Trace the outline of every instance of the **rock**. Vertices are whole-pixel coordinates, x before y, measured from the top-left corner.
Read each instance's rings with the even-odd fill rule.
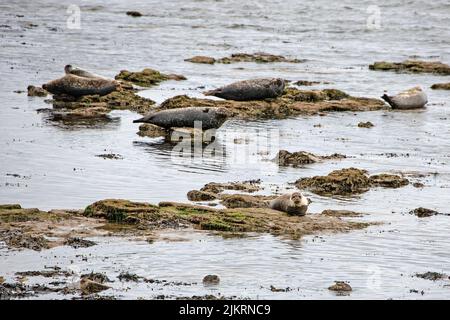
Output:
[[[440,213],[434,210],[429,209],[421,207],[420,207],[408,212],[411,214],[415,215],[420,218],[428,217],[436,215],[439,215]]]
[[[134,17],[141,17],[142,15],[143,14],[137,11],[128,11],[127,10],[126,15]]]
[[[107,159],[120,160],[124,158],[119,154],[109,153],[107,154],[100,154],[95,156],[98,157],[105,159]]]
[[[214,64],[216,61],[217,60],[211,57],[203,56],[194,56],[194,57],[187,59],[185,59],[185,61],[194,63],[207,64]]]
[[[96,243],[92,241],[84,239],[77,237],[69,237],[64,243],[64,245],[70,246],[75,249],[82,248],[90,247],[96,245]]]
[[[23,248],[30,249],[36,251],[40,251],[44,249],[49,249],[49,241],[44,237],[40,235],[36,235],[28,234],[18,229],[11,229],[9,230],[0,230],[0,240],[5,242],[8,247],[16,248],[19,249]]]
[[[204,285],[218,285],[220,283],[220,279],[219,276],[215,275],[206,275],[203,279],[202,281]]]
[[[149,87],[154,86],[164,81],[171,80],[183,80],[187,79],[184,76],[171,74],[170,75],[161,73],[155,69],[146,68],[141,71],[137,72],[132,72],[127,70],[123,70],[117,75],[115,77],[116,80],[121,80],[129,82],[142,87]]]
[[[443,83],[433,84],[431,87],[431,89],[438,90],[450,90],[450,82],[448,83]]]
[[[0,285],[4,283],[5,282],[5,278],[2,276],[0,276]]]
[[[311,86],[320,84],[320,82],[318,81],[311,81],[303,80],[299,80],[293,83],[298,86]]]
[[[22,209],[22,208],[20,204],[3,204],[1,205],[0,206],[0,210],[7,210]]]
[[[127,272],[121,272],[118,277],[120,281],[133,282],[139,282],[144,277],[138,276],[138,275]]]
[[[369,121],[365,122],[360,122],[358,123],[358,127],[363,128],[369,128],[374,127],[373,123],[372,123]]]
[[[328,210],[323,210],[321,214],[323,215],[337,217],[362,217],[364,214],[361,213],[348,210],[336,210],[326,209]]]
[[[429,73],[445,75],[450,75],[450,66],[446,64],[439,62],[428,61],[414,60],[407,60],[398,63],[394,62],[379,61],[369,65],[369,69],[373,70],[390,71],[402,72],[417,73]]]
[[[139,126],[139,130],[137,134],[142,137],[147,137],[154,138],[161,137],[165,137],[168,135],[168,131],[165,129],[161,127],[152,124],[144,123]]]
[[[310,164],[318,162],[322,160],[342,159],[347,157],[344,155],[338,154],[334,154],[327,156],[318,156],[308,152],[302,151],[294,152],[292,153],[288,151],[284,150],[280,150],[277,155],[272,161],[277,162],[281,166],[291,166],[296,167],[301,166],[306,164]]]
[[[103,284],[108,282],[112,282],[106,275],[101,273],[96,273],[92,272],[90,273],[81,275],[81,279],[86,279],[99,283]]]
[[[377,187],[392,188],[399,188],[405,186],[409,184],[409,180],[400,176],[391,174],[378,174],[370,176],[369,181],[372,187],[377,186]]]
[[[233,190],[246,192],[251,193],[261,190],[261,185],[260,187],[261,180],[248,180],[250,181],[236,182],[220,183],[212,182],[207,184],[200,190],[217,194],[222,192],[225,190]]]
[[[421,273],[416,273],[415,275],[416,277],[428,280],[435,281],[439,280],[450,279],[450,277],[447,275],[442,273],[434,272],[427,272],[420,274]]]
[[[321,195],[347,195],[363,193],[367,191],[372,187],[398,188],[406,185],[409,183],[408,179],[396,175],[386,174],[379,174],[368,177],[367,171],[354,168],[348,168],[346,169],[336,170],[325,176],[317,176],[310,178],[301,178],[295,182],[296,187],[300,189],[308,189],[312,192]]]
[[[289,287],[285,288],[277,288],[272,285],[271,284],[270,289],[273,292],[287,292],[292,290]]]
[[[164,101],[155,111],[178,108],[197,107],[223,107],[230,111],[230,118],[247,119],[282,119],[288,117],[300,115],[312,115],[324,112],[353,111],[354,112],[387,109],[387,107],[382,100],[376,99],[353,97],[339,90],[334,89],[314,90],[301,90],[294,88],[286,88],[282,95],[274,99],[270,99],[255,101],[245,101],[217,100],[193,98],[183,95],[175,96]]]
[[[217,195],[213,193],[209,192],[202,191],[196,190],[192,190],[187,193],[188,200],[193,201],[210,201],[215,200],[217,199]]]
[[[110,287],[98,282],[90,280],[86,278],[82,278],[80,281],[80,286],[81,294],[84,295],[88,295],[97,293],[110,289]]]
[[[221,196],[221,200],[222,198],[221,204],[227,208],[268,208],[268,200],[275,198],[272,196],[256,196],[241,194],[225,194]]]
[[[352,291],[352,287],[347,283],[342,281],[335,281],[335,284],[334,284],[328,288],[328,289],[332,291],[343,292],[350,292]]]
[[[215,140],[215,135],[211,134],[212,131],[204,131],[198,128],[180,127],[182,128],[170,128],[167,133],[166,137],[166,141],[173,144],[177,144],[181,142],[190,140],[190,141],[193,146],[196,142],[200,142],[203,145],[207,145]]]
[[[274,55],[262,52],[257,52],[253,54],[243,53],[237,53],[230,55],[232,56],[222,58],[217,60],[218,63],[222,63],[227,64],[239,62],[250,62],[265,63],[282,62],[297,63],[304,62],[304,60],[294,59],[290,59],[280,55]]]
[[[84,214],[91,217],[104,218],[111,222],[121,223],[122,222],[126,223],[129,222],[135,222],[135,218],[142,219],[151,218],[160,211],[158,207],[150,204],[113,199],[108,199],[93,203],[85,209]]]
[[[48,95],[49,94],[47,91],[40,87],[36,87],[36,86],[31,85],[27,87],[28,95],[29,96],[33,96],[44,97]]]

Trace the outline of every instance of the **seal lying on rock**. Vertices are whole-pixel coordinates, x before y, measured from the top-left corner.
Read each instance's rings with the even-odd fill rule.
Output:
[[[228,116],[228,111],[224,108],[210,107],[212,108],[204,107],[206,108],[194,107],[165,110],[149,114],[143,118],[132,121],[135,123],[150,123],[167,129],[175,127],[187,127],[194,128],[196,122],[201,122],[201,128],[204,130],[215,128],[219,128],[226,120]]]
[[[64,70],[66,74],[70,74],[75,75],[80,77],[89,78],[95,78],[108,79],[104,77],[90,72],[77,67],[74,68],[73,66],[69,64],[64,67]]]
[[[49,82],[41,87],[53,94],[65,94],[76,97],[80,97],[86,95],[99,95],[103,96],[112,92],[118,87],[118,82],[114,80],[110,80],[102,78],[93,78],[83,77],[71,74],[68,74],[63,77]]]
[[[290,194],[285,194],[273,200],[269,203],[269,207],[274,210],[286,212],[290,215],[304,216],[306,214],[310,200],[304,196],[301,192],[295,192]]]
[[[274,78],[272,79],[258,79],[239,81],[223,87],[210,91],[204,92],[205,95],[214,96],[228,100],[242,101],[257,100],[262,100],[268,98],[275,98],[279,96],[283,93],[285,85],[285,80],[278,78]]]
[[[383,99],[390,104],[393,109],[412,109],[423,108],[428,101],[427,96],[420,87],[415,87],[410,89],[403,91],[398,94],[394,96],[389,96],[385,94],[381,97]]]

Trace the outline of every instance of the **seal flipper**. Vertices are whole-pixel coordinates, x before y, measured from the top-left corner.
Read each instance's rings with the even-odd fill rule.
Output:
[[[390,98],[387,94],[383,94],[383,96],[381,96],[382,99],[386,101],[389,105],[393,106],[395,105],[391,98],[391,96]]]

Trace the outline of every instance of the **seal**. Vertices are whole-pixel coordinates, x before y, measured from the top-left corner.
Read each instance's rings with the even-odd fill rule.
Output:
[[[80,77],[91,78],[95,78],[108,79],[104,77],[90,72],[77,67],[73,67],[73,66],[69,64],[64,67],[64,70],[66,74],[70,74],[75,75]]]
[[[262,100],[268,98],[275,98],[279,96],[283,93],[285,85],[285,80],[278,78],[274,78],[270,79],[258,79],[239,81],[223,87],[213,90],[204,92],[204,95],[210,96],[214,96],[228,100],[242,101],[257,100]]]
[[[132,121],[135,123],[150,123],[167,129],[177,127],[187,127],[192,128],[196,127],[197,122],[200,122],[202,131],[214,128],[219,128],[226,120],[229,113],[225,108],[213,107],[186,107],[188,108],[170,109],[152,113],[142,118]]]
[[[90,78],[82,77],[71,74],[68,74],[63,77],[49,82],[43,85],[42,84],[42,88],[53,94],[66,94],[75,97],[80,97],[86,95],[105,95],[110,93],[117,89],[118,83],[117,81],[100,78]]]
[[[269,206],[270,208],[278,211],[282,211],[287,213],[290,215],[302,216],[306,215],[307,210],[309,205],[311,201],[307,198],[300,192],[294,192],[294,193],[282,195],[271,201],[270,200]]]
[[[394,96],[389,96],[384,94],[381,98],[390,104],[393,109],[414,109],[423,108],[428,101],[427,96],[423,90],[419,87],[415,87],[410,89],[403,91],[398,94]]]

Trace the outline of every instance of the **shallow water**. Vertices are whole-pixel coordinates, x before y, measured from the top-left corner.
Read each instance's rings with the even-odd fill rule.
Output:
[[[420,220],[405,213],[419,206],[449,213],[450,191],[450,105],[448,92],[429,90],[430,84],[450,81],[448,76],[412,75],[369,71],[367,65],[377,60],[400,61],[412,56],[450,63],[450,4],[446,1],[392,1],[380,5],[381,29],[369,30],[366,25],[370,1],[345,1],[341,3],[281,1],[131,1],[93,1],[81,4],[81,30],[71,30],[66,27],[68,1],[0,2],[0,70],[2,74],[0,120],[0,203],[21,203],[23,207],[56,208],[82,208],[98,199],[119,198],[156,203],[163,200],[186,201],[186,193],[211,181],[220,182],[260,178],[269,192],[301,177],[327,173],[335,169],[353,166],[375,172],[426,173],[426,178],[410,178],[425,183],[425,188],[375,189],[353,199],[331,199],[308,194],[312,199],[311,212],[340,208],[370,213],[365,220],[384,221],[385,225],[347,234],[326,236],[324,241],[287,241],[269,236],[229,240],[200,234],[188,235],[188,242],[158,242],[154,244],[107,239],[101,240],[102,245],[83,250],[95,256],[79,265],[84,269],[113,272],[130,266],[136,272],[173,280],[199,282],[196,286],[164,288],[164,295],[188,295],[209,293],[201,284],[202,276],[213,271],[223,279],[218,291],[228,296],[272,298],[334,298],[326,289],[334,280],[349,280],[354,289],[351,298],[421,298],[421,294],[409,293],[409,289],[424,289],[424,298],[450,298],[450,289],[440,282],[432,282],[410,277],[416,272],[433,271],[450,273],[449,217],[441,216]],[[113,111],[116,121],[92,127],[66,127],[49,123],[37,109],[49,107],[41,98],[15,93],[31,84],[38,85],[60,76],[66,63],[77,65],[112,78],[120,69],[139,70],[148,66],[164,72],[186,75],[187,81],[165,83],[140,93],[158,102],[178,94],[201,96],[201,92],[236,80],[256,77],[275,76],[293,80],[329,81],[333,83],[312,88],[334,87],[355,95],[378,97],[386,90],[392,93],[417,85],[425,89],[430,102],[426,110],[415,112],[382,111],[361,113],[334,113],[324,117],[312,116],[273,121],[228,121],[218,132],[218,143],[225,149],[225,157],[205,156],[195,161],[171,158],[171,148],[157,140],[136,136],[138,125],[131,123],[139,115],[126,111]],[[22,268],[39,270],[48,259],[65,267],[79,250],[59,248],[37,254],[33,252],[1,252],[0,273],[7,275]],[[183,60],[197,54],[221,57],[237,52],[263,51],[308,60],[304,63],[205,65],[188,63]],[[344,153],[350,158],[297,168],[279,168],[268,160],[280,149],[303,150],[319,154]],[[125,297],[152,296],[144,286],[117,293]],[[273,293],[266,288],[271,286],[302,288],[285,293]],[[122,160],[106,160],[95,156],[110,152],[122,155]],[[359,121],[371,121],[376,126],[368,130],[356,127]],[[134,18],[125,15],[126,10],[139,10],[147,16]],[[380,286],[367,285],[373,273],[378,274]],[[279,133],[279,137],[266,146],[263,137]],[[234,144],[233,139],[248,137],[248,143]],[[250,155],[246,162],[241,159],[244,153]],[[111,261],[118,265],[110,270]]]

